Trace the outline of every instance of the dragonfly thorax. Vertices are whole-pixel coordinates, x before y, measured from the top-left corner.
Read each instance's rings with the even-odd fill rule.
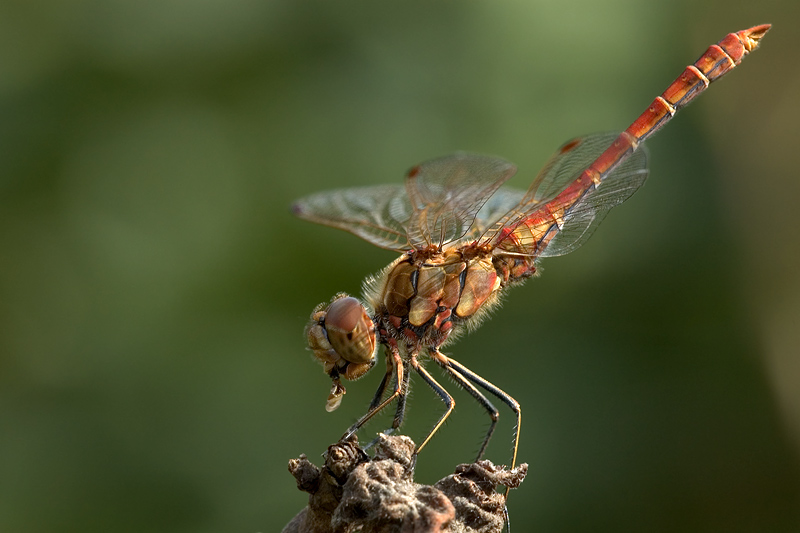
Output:
[[[378,278],[368,285],[368,299],[375,311],[375,319],[382,337],[393,339],[415,351],[424,348],[434,349],[442,345],[459,326],[466,325],[495,304],[504,281],[494,264],[495,260],[491,252],[466,254],[456,248],[436,255],[427,254],[420,256],[413,253],[403,255],[387,267]]]

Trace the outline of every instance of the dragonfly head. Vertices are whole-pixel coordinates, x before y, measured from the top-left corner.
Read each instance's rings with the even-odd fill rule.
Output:
[[[357,299],[342,293],[335,296],[329,304],[320,304],[312,313],[306,332],[309,348],[323,365],[326,373],[333,379],[333,386],[326,407],[329,412],[338,408],[346,391],[340,382],[339,377],[351,380],[360,378],[375,365],[377,344],[375,326],[363,304]]]

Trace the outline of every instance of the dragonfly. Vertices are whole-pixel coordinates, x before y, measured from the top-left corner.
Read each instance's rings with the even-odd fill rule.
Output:
[[[540,260],[572,252],[587,240],[611,208],[627,200],[643,184],[648,174],[647,152],[641,144],[665,124],[681,109],[755,50],[771,25],[763,24],[727,35],[690,65],[624,132],[577,137],[562,145],[542,169],[526,192],[502,186],[517,170],[513,164],[500,158],[461,152],[413,166],[403,183],[337,190],[310,195],[293,204],[294,215],[306,220],[347,231],[377,246],[401,254],[381,272],[365,279],[363,300],[341,293],[315,308],[306,327],[307,345],[333,383],[325,406],[329,412],[338,408],[346,391],[341,380],[358,380],[377,363],[379,346],[384,348],[386,371],[365,414],[349,427],[340,440],[348,440],[379,412],[397,400],[390,434],[403,424],[411,373],[416,373],[443,401],[446,409],[424,439],[416,446],[412,463],[453,411],[456,401],[422,365],[430,359],[483,407],[492,421],[479,449],[477,461],[483,457],[500,415],[486,393],[508,406],[515,416],[511,469],[516,465],[521,424],[521,406],[513,397],[440,350],[465,331],[474,329],[500,301],[506,290],[537,274]]]

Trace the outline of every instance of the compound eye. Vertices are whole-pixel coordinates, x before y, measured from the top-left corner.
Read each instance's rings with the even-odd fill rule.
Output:
[[[349,362],[358,364],[371,362],[374,358],[376,347],[376,335],[374,325],[365,308],[357,299],[349,296],[334,300],[327,310],[325,318],[325,328],[330,345],[340,357]]]

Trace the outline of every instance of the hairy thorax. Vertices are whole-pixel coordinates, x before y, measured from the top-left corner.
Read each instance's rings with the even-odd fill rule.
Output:
[[[375,313],[375,321],[378,325],[382,336],[398,340],[404,340],[408,346],[440,347],[453,332],[478,320],[484,313],[497,304],[499,293],[505,285],[514,280],[506,261],[500,260],[488,250],[478,247],[462,246],[443,251],[433,250],[417,251],[405,254],[392,263],[374,280],[368,284],[371,303]]]

